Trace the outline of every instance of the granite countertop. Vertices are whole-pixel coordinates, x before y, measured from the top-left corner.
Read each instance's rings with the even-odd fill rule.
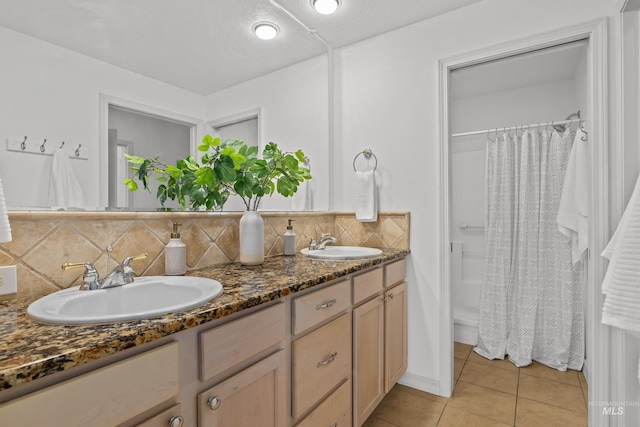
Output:
[[[0,302],[0,391],[148,342],[253,307],[385,262],[403,258],[409,254],[409,250],[384,249],[382,255],[376,258],[347,261],[329,261],[312,259],[299,254],[291,257],[281,256],[267,258],[261,266],[243,266],[237,263],[223,264],[202,269],[189,271],[187,275],[199,276],[218,280],[224,287],[223,294],[212,301],[188,311],[169,314],[149,319],[100,325],[67,326],[44,324],[30,319],[26,314],[27,306],[38,298],[11,300]]]

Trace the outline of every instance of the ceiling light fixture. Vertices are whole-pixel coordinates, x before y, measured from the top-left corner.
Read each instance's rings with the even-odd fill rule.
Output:
[[[279,28],[274,24],[270,22],[259,22],[253,25],[252,29],[258,38],[265,40],[270,40],[276,37],[279,32]]]
[[[318,13],[327,15],[335,12],[339,7],[342,1],[338,0],[310,0],[313,7]]]

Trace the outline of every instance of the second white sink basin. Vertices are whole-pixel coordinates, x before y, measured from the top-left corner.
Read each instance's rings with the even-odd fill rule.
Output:
[[[134,282],[122,286],[99,290],[81,291],[76,287],[63,290],[47,295],[29,305],[27,313],[30,317],[43,322],[59,324],[92,324],[117,322],[142,319],[190,309],[209,301],[222,293],[222,285],[217,281],[200,277],[166,276],[146,276],[137,278]]]
[[[315,258],[337,260],[343,260],[375,257],[381,255],[382,251],[379,249],[367,247],[345,246],[327,246],[322,250],[311,250],[307,248],[302,249],[300,252],[304,255]]]

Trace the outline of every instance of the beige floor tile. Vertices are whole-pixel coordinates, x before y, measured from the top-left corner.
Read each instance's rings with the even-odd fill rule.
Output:
[[[471,352],[473,348],[474,347],[470,345],[457,342],[454,342],[454,357],[460,359],[466,360]]]
[[[425,427],[436,426],[439,419],[444,409],[445,405],[434,401],[428,398],[405,392],[399,389],[393,388],[372,414],[373,417],[378,418],[399,427]]]
[[[486,364],[481,364],[469,361],[467,361],[461,374],[459,380],[506,393],[516,395],[518,386],[518,372],[503,369]]]
[[[466,361],[462,359],[454,358],[454,381],[457,381],[459,378],[464,366],[466,362]]]
[[[396,384],[393,388],[401,391],[430,399],[439,403],[445,404],[448,402],[449,398],[444,397],[425,392],[423,391],[406,386],[400,384]]]
[[[520,368],[520,373],[522,374],[534,376],[548,379],[576,386],[580,386],[579,376],[578,378],[579,371],[569,370],[563,372],[546,366],[540,363],[534,361],[531,365]]]
[[[447,405],[457,408],[501,422],[513,425],[515,414],[516,396],[467,383],[459,380],[454,389],[453,395]]]
[[[541,426],[550,427],[586,427],[588,424],[588,418],[586,412],[582,414],[560,408],[556,406],[546,404],[519,397],[517,400],[516,419],[516,425],[519,427],[537,427]]]
[[[502,360],[498,359],[493,360],[489,360],[481,356],[474,352],[470,353],[468,360],[477,363],[486,364],[497,367],[499,368],[517,372],[519,368],[509,361],[506,357]]]
[[[373,416],[370,416],[365,422],[362,427],[397,427],[393,424],[392,424],[380,419]]]
[[[438,424],[438,427],[462,427],[460,426],[469,427],[510,427],[514,424],[507,424],[475,414],[467,412],[457,407],[455,407],[447,404]]]
[[[587,407],[584,400],[581,387],[566,384],[538,377],[534,377],[529,375],[520,375],[518,391],[518,397],[524,398],[550,404],[564,409],[586,414],[587,412]]]

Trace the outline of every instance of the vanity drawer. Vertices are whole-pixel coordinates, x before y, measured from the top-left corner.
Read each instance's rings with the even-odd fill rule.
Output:
[[[343,380],[350,377],[352,356],[351,349],[351,313],[347,313],[324,326],[292,343],[292,415],[296,419]]]
[[[305,427],[328,426],[345,427],[351,425],[351,381],[347,380],[334,392],[302,421],[295,427]]]
[[[383,268],[376,268],[367,272],[354,277],[353,278],[353,291],[354,305],[383,290]]]
[[[179,390],[179,344],[174,342],[76,377],[0,405],[0,419],[3,426],[54,426],[67,427],[82,426],[109,427],[120,424],[176,396]]]
[[[405,259],[403,259],[386,265],[384,266],[385,278],[385,287],[389,287],[401,282],[404,281],[406,274],[406,263]]]
[[[204,332],[200,333],[200,381],[205,381],[245,361],[255,355],[284,340],[286,333],[285,322],[286,318],[284,302],[274,306]]]
[[[351,303],[351,289],[349,280],[345,280],[336,284],[293,300],[293,312],[292,333],[296,335],[305,330],[335,315],[348,308]]]

